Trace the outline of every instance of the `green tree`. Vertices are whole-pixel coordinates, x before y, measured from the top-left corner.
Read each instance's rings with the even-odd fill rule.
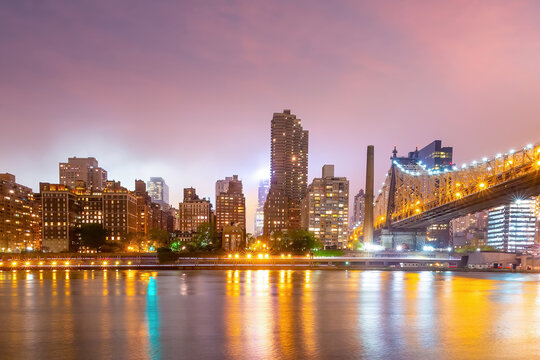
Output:
[[[270,243],[273,251],[305,252],[322,248],[322,244],[316,240],[313,233],[302,229],[288,230],[286,233],[276,232],[272,234]]]
[[[166,231],[158,228],[154,228],[150,230],[149,237],[155,244],[155,248],[167,246],[169,243],[169,233]]]
[[[302,252],[314,250],[322,248],[321,243],[316,240],[313,233],[302,229],[295,229],[297,230],[292,230],[287,233],[288,243],[287,250],[297,252]]]
[[[94,224],[82,224],[80,229],[81,241],[81,245],[89,248],[99,250],[105,243],[107,235],[107,231],[103,228],[101,224]]]
[[[126,246],[126,250],[129,251],[134,251],[138,252],[141,251],[142,246],[145,241],[147,241],[147,239],[144,233],[138,232],[129,232],[126,237],[127,242]]]
[[[272,251],[287,251],[289,243],[289,239],[288,234],[285,234],[280,231],[275,231],[277,232],[272,233],[270,237],[269,246]]]
[[[192,242],[191,245],[194,249],[199,250],[211,250],[215,249],[219,247],[219,243],[217,233],[215,229],[212,225],[208,223],[204,223],[199,226]]]

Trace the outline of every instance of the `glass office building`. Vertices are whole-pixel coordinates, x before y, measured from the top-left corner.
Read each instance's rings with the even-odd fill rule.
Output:
[[[536,204],[536,199],[524,199],[522,200],[517,200],[510,204],[497,207],[490,210],[488,216],[488,224],[487,245],[503,251],[520,253],[527,247],[534,244],[536,228],[537,211]]]

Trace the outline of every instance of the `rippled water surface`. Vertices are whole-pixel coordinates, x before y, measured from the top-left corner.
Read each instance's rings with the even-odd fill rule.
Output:
[[[280,359],[357,359],[540,359],[540,275],[518,274],[350,271],[258,271],[43,271],[0,271],[0,359],[62,359],[66,358],[117,359]]]

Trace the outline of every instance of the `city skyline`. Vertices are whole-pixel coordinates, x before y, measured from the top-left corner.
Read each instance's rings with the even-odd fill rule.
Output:
[[[343,4],[330,9],[326,3],[306,4],[273,3],[261,8],[242,2],[207,7],[193,3],[127,7],[126,2],[87,4],[83,7],[68,3],[38,3],[30,6],[20,2],[2,3],[0,30],[5,55],[0,59],[1,95],[0,119],[9,130],[17,123],[19,136],[13,136],[12,131],[1,131],[0,146],[2,171],[16,175],[19,182],[37,191],[39,181],[57,183],[58,163],[71,156],[97,158],[109,177],[131,185],[136,178],[164,177],[171,190],[171,204],[178,206],[184,187],[195,186],[202,196],[213,198],[215,180],[235,172],[243,178],[248,220],[255,216],[259,176],[268,170],[270,155],[266,141],[272,112],[291,107],[311,132],[309,181],[318,175],[317,169],[325,163],[335,164],[349,180],[352,193],[364,187],[364,146],[375,144],[375,184],[382,182],[394,144],[402,155],[437,138],[455,147],[455,163],[468,162],[532,142],[540,131],[540,109],[536,100],[540,78],[535,59],[540,58],[537,15],[540,6],[533,2],[509,2],[430,4],[427,10],[417,3]],[[328,120],[345,131],[335,136],[327,132]],[[67,33],[61,24],[68,21],[71,29]],[[225,141],[225,135],[235,136],[236,142]],[[285,81],[298,86],[284,87]],[[220,144],[219,150],[207,144]],[[285,25],[294,22],[295,30]],[[318,24],[324,20],[324,31]],[[153,141],[158,133],[160,142]]]
[[[1,359],[322,359],[534,359],[540,352],[540,69],[540,0],[371,1],[367,0],[205,0],[53,0],[0,0],[0,299],[4,299],[0,320],[6,330],[0,341]]]

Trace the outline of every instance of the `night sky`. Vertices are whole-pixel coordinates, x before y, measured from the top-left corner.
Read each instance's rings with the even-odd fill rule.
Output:
[[[437,138],[454,148],[454,160],[459,164],[540,141],[540,3],[536,1],[252,1],[5,1],[0,2],[0,171],[16,174],[17,182],[37,189],[39,181],[58,182],[58,163],[72,156],[95,156],[110,176],[133,190],[135,178],[164,177],[170,187],[172,204],[177,208],[183,187],[194,186],[200,195],[214,199],[215,180],[237,173],[243,181],[248,204],[248,231],[252,230],[258,178],[269,170],[271,114],[290,107],[310,133],[309,178],[319,176],[323,163],[336,164],[336,175],[351,179],[351,197],[364,185],[365,149],[368,144],[375,145],[376,189],[385,176],[393,146],[397,145],[400,156]]]

